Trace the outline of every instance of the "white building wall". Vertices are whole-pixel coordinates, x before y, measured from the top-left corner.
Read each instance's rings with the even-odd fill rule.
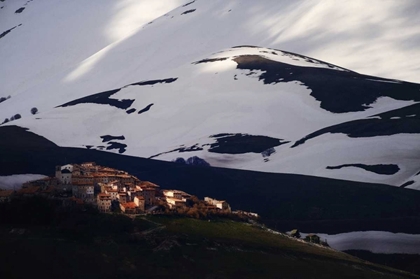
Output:
[[[62,166],[61,165],[61,170],[67,169],[68,170],[71,172],[73,172],[73,165],[69,164],[66,165]]]

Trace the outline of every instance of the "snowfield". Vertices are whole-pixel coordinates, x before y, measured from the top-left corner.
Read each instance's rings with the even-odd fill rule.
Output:
[[[132,0],[91,2],[81,1],[36,1],[6,0],[0,4],[0,97],[12,96],[0,104],[0,123],[18,114],[23,118],[3,124],[21,126],[61,146],[94,149],[122,154],[170,161],[197,156],[214,166],[271,172],[294,173],[358,181],[382,183],[416,189],[420,189],[420,85],[399,80],[419,81],[420,50],[416,44],[420,39],[420,4],[416,1],[376,1],[367,3],[362,0],[342,2],[329,0],[320,2],[307,0],[294,1],[206,0],[189,1],[175,0],[143,1]],[[29,113],[32,107],[39,108],[36,115]],[[371,75],[386,76],[389,80]]]
[[[411,100],[404,96],[399,100],[393,95],[379,95],[368,104],[364,103],[364,94],[359,101],[355,95],[350,106],[348,102],[331,102],[323,93],[335,94],[336,88],[341,89],[338,81],[343,80],[362,90],[355,78],[376,86],[379,94],[388,89],[388,84],[381,81],[374,81],[356,73],[313,59],[265,48],[241,47],[229,49],[215,55],[188,63],[174,71],[168,71],[161,79],[143,80],[104,92],[98,92],[64,103],[52,110],[5,124],[10,125],[17,124],[45,137],[58,145],[112,151],[124,154],[171,161],[180,158],[200,157],[215,166],[272,172],[295,173],[359,181],[384,183],[399,186],[404,184],[407,179],[419,171],[419,128],[410,126],[418,122],[418,117],[386,118],[383,114],[401,110],[416,104],[420,100],[419,85],[406,83],[393,83],[402,90],[406,90]],[[318,75],[322,80],[326,74],[332,81],[332,85],[322,85],[322,92],[318,88],[322,82],[306,81],[306,76]],[[278,76],[274,71],[275,79],[269,75],[272,69],[265,70],[266,65],[284,70],[291,76],[297,73],[293,78]],[[394,165],[397,171],[390,175],[370,170],[382,165]],[[373,132],[370,121],[378,122],[377,126],[387,125],[385,133],[381,127],[376,135],[364,135]],[[353,121],[368,121],[366,129],[357,124],[351,129]],[[405,130],[395,130],[395,121],[403,121]],[[102,137],[107,135],[121,138],[113,141],[104,141]],[[268,138],[279,141],[268,145],[264,143]],[[315,132],[328,129],[319,135],[309,136]],[[348,127],[341,132],[340,126]],[[240,69],[245,66],[251,69]]]

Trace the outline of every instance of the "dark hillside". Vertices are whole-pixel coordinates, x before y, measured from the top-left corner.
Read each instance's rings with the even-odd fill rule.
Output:
[[[395,232],[420,233],[420,192],[386,185],[361,183],[299,175],[266,173],[217,168],[198,167],[120,155],[106,152],[84,149],[59,147],[45,139],[17,126],[0,127],[0,175],[27,173],[53,175],[55,165],[69,163],[80,163],[86,161],[94,161],[101,165],[113,167],[127,171],[144,180],[150,180],[166,188],[180,189],[200,197],[208,196],[227,200],[233,208],[257,212],[262,216],[265,223],[279,230],[289,230],[297,227],[303,231],[334,233],[362,230],[381,230]]]
[[[345,252],[356,257],[372,262],[394,268],[407,271],[416,274],[420,275],[420,255],[406,254],[379,254],[373,253],[369,251],[359,250],[349,250]]]
[[[63,208],[38,198],[19,201],[22,205],[36,203],[42,206],[27,213],[28,219],[0,221],[0,278],[26,278],[35,276],[39,278],[214,278],[280,278],[320,278],[419,278],[408,273],[369,263],[337,251],[297,241],[283,235],[272,234],[257,226],[220,219],[213,219],[212,221],[162,216],[138,217],[134,219],[121,215],[99,214],[94,211]],[[55,215],[47,219],[35,217],[45,212],[48,207]]]

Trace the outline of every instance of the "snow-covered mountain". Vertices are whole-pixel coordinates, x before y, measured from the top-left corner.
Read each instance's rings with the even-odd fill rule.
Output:
[[[62,146],[95,149],[169,161],[196,156],[215,166],[272,172],[293,173],[368,182],[377,182],[420,189],[420,85],[396,79],[419,81],[420,50],[414,43],[420,39],[420,5],[415,1],[375,1],[371,2],[361,1],[250,1],[245,0],[213,1],[95,1],[34,1],[5,0],[0,3],[0,77],[0,97],[12,96],[0,104],[0,120],[19,114],[22,118],[2,125],[19,125]],[[38,108],[38,114],[30,115],[32,107]],[[381,75],[392,79],[379,78],[372,75]]]

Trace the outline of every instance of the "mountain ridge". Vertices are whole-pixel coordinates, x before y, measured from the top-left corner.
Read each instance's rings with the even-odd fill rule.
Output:
[[[262,2],[244,1],[168,1],[166,8],[161,1],[147,2],[125,0],[118,5],[108,0],[100,6],[75,2],[59,5],[53,2],[19,1],[2,2],[0,25],[5,31],[19,25],[0,39],[0,60],[8,66],[0,69],[2,97],[11,96],[0,104],[0,118],[14,121],[3,125],[19,125],[47,138],[60,146],[88,148],[170,161],[198,157],[214,166],[270,172],[293,173],[374,183],[383,183],[417,189],[420,185],[416,175],[420,168],[418,138],[418,103],[420,99],[420,84],[395,80],[397,76],[409,77],[418,56],[414,55],[409,59],[402,58],[416,51],[409,48],[402,49],[389,43],[390,32],[399,29],[401,46],[416,40],[415,12],[420,6],[410,3],[399,6],[392,2],[364,9],[362,0],[344,4],[348,11],[356,9],[359,13],[343,13],[343,6],[331,0],[322,5],[306,0],[294,2],[266,0]],[[357,166],[372,166],[395,165],[399,170],[392,174],[373,173]],[[385,69],[393,79],[378,78],[372,75]],[[339,32],[324,22],[324,18],[335,19],[335,26],[343,27]],[[125,136],[103,144],[101,136]],[[65,33],[65,40],[53,41]],[[220,134],[230,134],[224,138],[212,137]],[[362,32],[354,27],[366,25]],[[169,78],[172,82],[154,83]],[[14,12],[22,7],[26,7],[20,14]],[[411,66],[394,68],[409,62]],[[370,36],[354,36],[367,32]],[[21,67],[29,63],[35,67]],[[32,32],[43,29],[46,33]],[[39,112],[31,114],[33,107]]]
[[[63,104],[34,118],[25,118],[6,125],[20,125],[48,138],[60,145],[112,150],[137,156],[172,160],[197,156],[216,166],[274,172],[287,172],[339,178],[344,173],[354,173],[354,169],[330,167],[342,165],[373,165],[392,164],[398,166],[398,171],[388,175],[392,184],[399,186],[407,182],[418,170],[410,159],[406,162],[405,151],[386,161],[382,159],[392,146],[399,145],[402,140],[415,141],[419,134],[416,102],[420,99],[420,85],[362,75],[312,58],[272,49],[242,46],[226,50],[210,57],[187,64],[178,72],[169,71],[165,78],[131,83],[120,88],[90,95]],[[362,140],[375,144],[379,140],[386,142],[386,146],[376,146],[376,154],[369,157],[366,162],[365,146],[360,146],[362,152],[352,154],[359,157],[346,162],[347,150],[340,146],[333,154],[319,154],[317,170],[313,168],[312,160],[304,159],[310,165],[303,167],[299,158],[312,153],[312,145],[318,138],[333,137],[347,135],[349,141],[345,145],[353,146]],[[214,153],[215,142],[227,144],[226,140],[215,139],[212,135],[227,133],[249,138],[243,148],[235,145],[240,143],[239,139],[230,139],[229,147],[239,150],[234,152],[225,147]],[[380,182],[385,180],[381,173],[365,172],[362,179],[352,174],[344,179],[370,182]],[[98,139],[105,135],[123,135],[124,139],[106,147]],[[270,138],[282,139],[283,143],[266,145],[266,149],[256,149],[252,146]],[[177,129],[176,123],[186,123],[192,128]],[[191,104],[199,105],[202,109],[197,113],[191,110]],[[247,99],[252,100],[259,95],[264,96],[252,105]],[[74,126],[77,118],[86,123],[81,126]],[[222,115],[228,116],[229,121],[221,123]],[[283,157],[286,153],[290,163],[285,165]],[[198,91],[198,86],[203,86],[203,82],[209,87]],[[416,182],[406,187],[419,187]],[[316,123],[319,128],[316,132],[312,132]],[[143,138],[134,145],[132,140]],[[289,127],[287,118],[295,125]],[[244,93],[248,96],[237,102]],[[265,122],[263,127],[257,125],[260,121]],[[285,119],[274,123],[274,118]],[[258,150],[257,154],[252,155],[251,150]],[[108,116],[106,120],[102,114],[107,112]],[[133,129],[133,125],[138,126],[140,130]],[[321,170],[319,162],[325,165]],[[279,105],[279,111],[273,104]],[[309,121],[310,117],[318,121]],[[79,136],[70,138],[70,134]],[[169,122],[164,119],[173,118]]]

